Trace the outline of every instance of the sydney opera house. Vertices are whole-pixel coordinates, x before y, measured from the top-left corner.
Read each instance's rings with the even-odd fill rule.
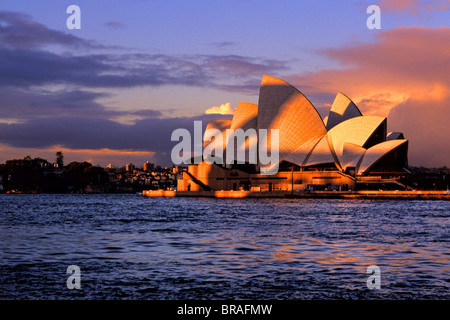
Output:
[[[277,173],[270,175],[262,174],[263,165],[258,158],[256,163],[240,162],[219,164],[203,161],[197,164],[190,164],[187,170],[183,172],[183,178],[178,180],[177,191],[221,190],[282,191],[323,190],[354,190],[368,188],[376,189],[390,186],[397,189],[405,188],[398,179],[406,174],[408,142],[400,132],[387,132],[387,118],[379,116],[364,116],[353,102],[342,93],[338,93],[333,103],[328,116],[323,119],[308,99],[293,86],[275,77],[263,75],[259,94],[258,105],[242,102],[237,106],[232,120],[215,120],[208,123],[207,128],[214,128],[223,132],[227,129],[279,129]],[[256,142],[248,138],[243,145],[234,144],[234,148],[247,148]],[[223,143],[224,150],[229,141],[225,139],[213,143]],[[205,139],[204,146],[211,142]]]

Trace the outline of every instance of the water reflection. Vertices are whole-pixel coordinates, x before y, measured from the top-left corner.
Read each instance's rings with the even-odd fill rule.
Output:
[[[0,260],[1,298],[47,297],[60,298],[68,295],[64,288],[56,289],[54,283],[65,280],[65,267],[69,264],[78,264],[84,273],[86,291],[79,297],[100,299],[111,298],[106,292],[114,291],[118,298],[178,298],[272,299],[383,298],[405,299],[416,298],[449,298],[449,276],[450,254],[448,233],[450,209],[448,202],[430,201],[269,200],[255,199],[226,200],[208,199],[149,199],[127,195],[24,195],[18,196],[0,195]],[[382,290],[375,294],[366,288],[366,270],[369,265],[379,265],[382,275]],[[53,280],[49,282],[33,280],[42,277]]]

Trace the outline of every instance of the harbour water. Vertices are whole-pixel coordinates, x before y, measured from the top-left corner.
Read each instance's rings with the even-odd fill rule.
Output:
[[[134,195],[50,195],[2,194],[0,200],[0,299],[125,299],[129,300],[202,299],[400,299],[450,299],[450,201],[436,201],[307,199],[225,199],[203,198],[150,198]],[[380,289],[369,289],[367,268],[373,264],[380,268]],[[67,268],[73,264],[80,269],[80,289],[69,289]]]

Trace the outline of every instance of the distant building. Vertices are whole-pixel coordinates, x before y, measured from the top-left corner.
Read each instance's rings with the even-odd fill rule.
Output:
[[[105,167],[109,169],[113,169],[116,167],[114,165],[110,164],[109,164]]]
[[[353,102],[341,92],[337,94],[328,116],[324,120],[308,99],[299,91],[288,83],[270,76],[264,75],[261,84],[258,105],[240,102],[237,107],[232,120],[211,120],[206,127],[220,130],[225,137],[225,129],[242,130],[254,129],[257,133],[259,129],[279,129],[279,161],[275,164],[278,169],[274,175],[264,175],[260,173],[267,165],[257,159],[257,163],[248,161],[249,155],[245,154],[245,163],[238,163],[210,164],[204,161],[199,164],[190,164],[187,171],[183,171],[183,178],[178,180],[178,191],[213,190],[259,190],[263,191],[286,190],[352,190],[359,188],[382,186],[390,183],[402,188],[402,184],[398,182],[398,178],[406,175],[408,142],[400,132],[387,133],[387,119],[379,116],[364,116]],[[238,148],[248,150],[249,140],[245,140],[245,145],[234,144],[234,153]],[[223,139],[213,143],[222,143],[225,151],[229,141]],[[204,147],[213,142],[205,137]],[[215,157],[227,158],[225,153]]]
[[[183,167],[179,166],[174,166],[172,169],[172,173],[176,175],[179,174],[181,174],[183,169]]]
[[[154,164],[147,161],[148,162],[144,163],[144,168],[143,166],[144,171],[149,172],[153,171],[154,169]]]
[[[131,163],[130,163],[126,165],[126,171],[129,172],[133,172],[135,169],[135,165]]]

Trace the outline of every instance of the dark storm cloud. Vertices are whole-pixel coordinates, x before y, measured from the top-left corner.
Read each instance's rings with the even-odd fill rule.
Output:
[[[286,62],[261,58],[235,55],[182,55],[150,54],[133,52],[125,54],[115,51],[116,47],[103,46],[60,31],[50,29],[44,25],[33,20],[27,15],[14,12],[0,11],[0,85],[26,87],[53,84],[63,84],[103,88],[173,85],[200,86],[229,90],[246,91],[241,89],[249,79],[259,81],[263,73],[277,74],[281,70],[287,70]],[[78,47],[82,49],[109,49],[106,54],[83,54],[83,50],[78,50],[76,55],[57,53],[47,49],[46,45],[59,45],[64,48]],[[117,23],[111,22],[105,25],[119,27]],[[219,45],[231,45],[231,43],[222,43]]]
[[[100,115],[105,116],[113,116],[114,111],[109,111],[103,106],[95,101],[96,99],[108,96],[107,94],[90,92],[81,90],[75,90],[71,91],[67,90],[52,92],[40,89],[22,89],[13,87],[3,91],[0,101],[0,118],[5,118],[28,119],[36,117],[59,116],[86,116],[95,117]]]
[[[106,107],[96,101],[98,99],[112,96],[110,94],[81,90],[65,90],[51,91],[33,88],[25,90],[20,88],[12,87],[2,93],[0,101],[0,118],[8,119],[18,119],[25,120],[42,117],[61,117],[74,116],[72,117],[110,118],[127,115],[134,115],[142,117],[159,117],[163,114],[159,111],[150,109],[133,111],[129,110],[125,111],[115,110]]]
[[[51,84],[71,84],[99,88],[149,86],[174,85],[199,86],[233,90],[237,90],[249,80],[259,81],[262,74],[268,73],[273,74],[285,68],[284,62],[232,55],[221,56],[205,55],[173,56],[158,54],[100,54],[76,56],[62,55],[42,50],[20,49],[15,49],[0,47],[0,85],[17,86],[24,87]]]
[[[139,116],[150,118],[159,117],[163,114],[160,111],[148,109],[146,110],[140,110],[132,112],[131,114],[138,116]]]
[[[187,118],[162,118],[161,112],[156,110],[136,110],[131,106],[122,106],[126,111],[113,110],[100,103],[102,98],[110,98],[112,94],[101,93],[104,89],[146,86],[181,85],[258,94],[261,76],[266,73],[276,76],[278,72],[287,69],[287,63],[283,61],[237,55],[181,54],[176,55],[141,53],[136,50],[121,51],[116,47],[100,45],[57,30],[53,30],[23,14],[2,11],[0,17],[0,119],[20,119],[20,123],[0,123],[0,143],[19,148],[47,148],[56,145],[71,149],[102,149],[148,151],[156,152],[156,157],[170,158],[170,151],[175,142],[171,142],[171,133],[178,128],[185,128],[192,132],[194,120],[202,120],[204,129],[208,120],[232,117],[213,114]],[[134,116],[141,119],[130,125],[111,120],[123,116]],[[106,27],[121,27],[110,22]],[[232,43],[215,44],[230,47]],[[56,45],[59,50],[49,50]]]
[[[161,80],[159,76],[162,70],[152,70],[153,77],[134,73],[131,68],[125,69],[121,66],[113,65],[114,59],[107,55],[96,55],[74,56],[62,55],[40,50],[31,50],[0,48],[0,59],[2,62],[0,65],[0,85],[24,87],[51,84],[70,84],[93,87],[128,87],[146,84],[161,84]]]
[[[23,123],[5,124],[0,124],[0,142],[12,147],[31,148],[45,148],[57,145],[72,149],[97,149],[108,148],[118,150],[148,151],[166,153],[170,153],[172,146],[178,142],[171,142],[171,134],[175,129],[184,128],[190,131],[193,138],[193,128],[195,119],[202,121],[204,130],[208,121],[214,119],[228,119],[232,117],[214,114],[187,118],[149,118],[138,121],[132,125],[123,124],[110,120],[95,118],[60,117],[33,119]]]
[[[108,70],[109,66],[103,62],[107,58],[100,56],[65,56],[41,50],[31,50],[0,48],[0,59],[2,62],[0,65],[0,85],[23,87],[62,83],[83,84],[90,85],[104,79],[99,74]]]
[[[32,20],[30,16],[25,14],[14,12],[4,11],[0,11],[0,41],[2,44],[17,48],[29,48],[40,47],[44,45],[55,44],[79,47],[94,47],[92,48],[103,47],[91,41],[84,40],[73,35],[50,29],[46,26],[42,24]]]

